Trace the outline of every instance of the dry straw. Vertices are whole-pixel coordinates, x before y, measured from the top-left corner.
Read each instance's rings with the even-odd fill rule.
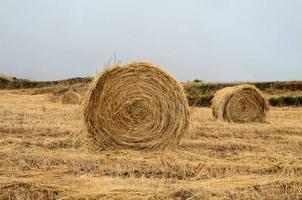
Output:
[[[62,97],[62,104],[79,104],[81,99],[80,93],[79,95],[77,92],[71,91],[67,91],[67,93],[66,91]]]
[[[171,75],[158,67],[146,62],[136,62],[124,65],[117,65],[109,67],[97,76],[89,91],[84,104],[84,117],[88,131],[93,138],[98,147],[102,149],[118,149],[122,148],[137,149],[168,149],[176,146],[187,129],[189,124],[189,115],[190,111],[187,100],[182,85],[175,80]]]
[[[240,86],[227,87],[217,92],[216,93],[212,101],[212,111],[214,116],[218,119],[223,120],[229,122],[260,122],[264,120],[268,110],[268,106],[266,101],[264,97],[261,93],[256,87],[249,85],[238,85]]]

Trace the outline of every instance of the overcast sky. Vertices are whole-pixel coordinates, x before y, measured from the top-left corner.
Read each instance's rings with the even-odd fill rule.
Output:
[[[37,80],[53,80],[92,75],[103,68],[114,54],[124,63],[135,60],[146,60],[162,66],[169,71],[179,80],[183,81],[197,79],[212,81],[302,80],[302,0],[151,0],[0,0],[0,74],[4,74]]]

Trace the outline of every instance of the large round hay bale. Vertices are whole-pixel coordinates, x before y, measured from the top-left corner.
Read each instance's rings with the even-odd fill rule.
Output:
[[[255,87],[251,85],[238,85],[240,86],[227,87],[218,91],[215,95],[212,101],[212,111],[214,116],[218,119],[223,120],[229,122],[260,122],[264,120],[268,109],[268,105],[264,97],[259,90]]]
[[[79,95],[77,92],[71,91],[67,91],[67,93],[66,91],[62,97],[62,104],[79,104],[81,99],[80,93]]]
[[[124,65],[116,65],[108,68],[96,77],[87,95],[84,110],[84,117],[88,131],[93,138],[98,147],[102,149],[119,149],[123,148],[136,149],[168,149],[176,146],[187,129],[189,124],[189,109],[188,102],[181,84],[176,81],[171,75],[153,64],[142,62],[135,62]]]

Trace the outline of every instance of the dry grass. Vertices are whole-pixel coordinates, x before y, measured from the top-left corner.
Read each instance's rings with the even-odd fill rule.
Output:
[[[179,149],[153,152],[144,152],[127,150],[94,152],[87,150],[82,141],[81,132],[81,117],[77,114],[80,108],[78,105],[65,106],[60,103],[52,103],[50,94],[31,95],[16,91],[0,91],[0,199],[16,199],[20,200],[39,199],[160,199],[287,199],[302,199],[302,108],[273,108],[267,115],[267,123],[233,124],[224,123],[215,120],[209,108],[194,108],[191,115],[191,119],[195,127],[194,133],[190,139],[182,140]]]
[[[212,101],[212,111],[214,116],[218,119],[223,120],[229,122],[260,122],[264,121],[268,107],[266,100],[262,94],[255,86],[249,85],[244,84],[244,85],[235,86],[231,87],[227,87],[217,91]]]
[[[178,145],[181,138],[188,128],[189,124],[189,115],[190,111],[186,96],[181,84],[176,81],[171,75],[153,64],[144,62],[134,62],[124,65],[116,65],[109,67],[97,76],[89,91],[84,108],[84,114],[88,132],[90,133],[98,147],[102,149],[145,149],[149,150],[160,149],[171,149]]]

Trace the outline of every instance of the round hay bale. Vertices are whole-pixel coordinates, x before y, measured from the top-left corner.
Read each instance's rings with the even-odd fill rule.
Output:
[[[81,99],[80,93],[79,95],[77,92],[71,91],[67,91],[67,93],[66,91],[62,97],[62,104],[79,104]]]
[[[108,68],[96,77],[89,91],[84,104],[84,117],[88,131],[100,149],[152,149],[168,149],[176,146],[187,129],[189,124],[189,117],[190,109],[188,105],[187,99],[181,84],[176,81],[171,75],[153,64],[142,62],[135,62],[124,65],[116,65]]]
[[[212,101],[212,111],[214,116],[218,119],[223,120],[229,122],[260,122],[264,120],[269,107],[264,97],[260,91],[255,87],[251,85],[238,85],[240,86],[227,87],[218,91],[215,95]]]

